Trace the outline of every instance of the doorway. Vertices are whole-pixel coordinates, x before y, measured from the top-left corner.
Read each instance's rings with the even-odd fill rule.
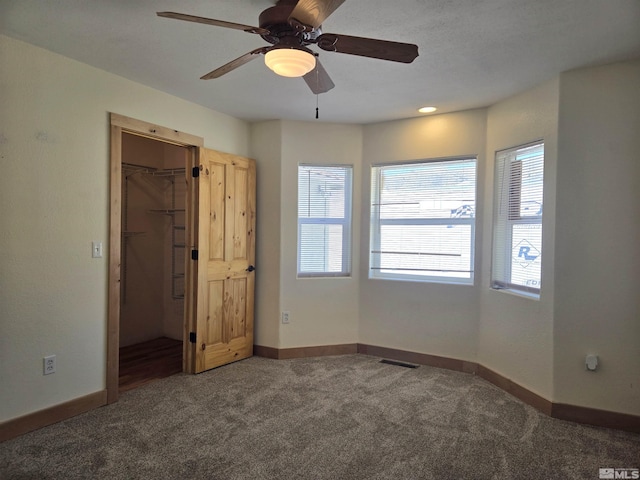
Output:
[[[182,372],[197,373],[250,357],[253,353],[254,293],[255,283],[256,169],[255,160],[203,148],[203,138],[111,113],[110,183],[110,214],[107,349],[107,404],[117,401],[119,393],[119,352],[122,330],[128,341],[143,338],[140,320],[142,310],[137,304],[126,306],[136,314],[132,324],[122,325],[123,302],[131,301],[129,283],[138,275],[147,278],[155,276],[143,271],[141,258],[154,250],[164,253],[165,259],[159,296],[174,310],[170,323],[162,326],[162,332],[171,332],[182,345]],[[146,145],[147,149],[160,148],[162,160],[142,160],[134,155],[128,162],[127,144]],[[140,241],[149,231],[162,230],[164,240],[147,252],[133,242]],[[123,204],[131,201],[130,194],[142,198],[137,214],[123,215]],[[133,194],[125,183],[135,180],[141,191]],[[151,262],[146,268],[152,270],[158,266]]]
[[[122,162],[121,217],[121,268],[119,355],[119,392],[135,388],[155,379],[162,378],[182,371],[182,346],[184,338],[184,314],[186,250],[186,170],[190,148],[128,133],[123,131],[121,155]]]
[[[145,382],[145,377],[188,370],[189,347],[185,332],[189,329],[187,317],[195,309],[187,285],[196,272],[187,263],[187,247],[194,245],[194,194],[189,173],[196,164],[199,151],[203,144],[203,138],[111,113],[109,292],[107,347],[107,402],[117,402],[120,389],[120,355],[123,354],[125,388]],[[152,362],[156,366],[150,367],[145,362]]]

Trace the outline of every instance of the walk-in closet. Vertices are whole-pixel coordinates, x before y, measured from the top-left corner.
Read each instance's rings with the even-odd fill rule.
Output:
[[[186,186],[185,171],[189,152],[187,148],[136,135],[122,133],[122,191],[121,212],[122,238],[121,242],[120,343],[120,392],[134,388],[148,381],[182,371],[184,322],[185,266]]]

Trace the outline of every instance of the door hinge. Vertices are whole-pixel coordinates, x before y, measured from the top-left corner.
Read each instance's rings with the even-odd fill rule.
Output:
[[[194,260],[198,260],[198,250],[195,249],[191,251],[191,259]]]
[[[192,177],[195,178],[199,177],[200,170],[198,166],[192,168]]]
[[[196,343],[196,332],[190,332],[189,335],[189,339],[190,343]]]

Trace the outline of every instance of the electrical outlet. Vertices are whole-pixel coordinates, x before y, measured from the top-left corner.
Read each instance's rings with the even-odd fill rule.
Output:
[[[282,311],[281,316],[281,320],[282,324],[289,324],[290,322],[290,312],[288,311]]]
[[[51,355],[43,358],[44,362],[43,363],[43,374],[46,375],[52,374],[56,372],[56,357],[55,355]]]
[[[590,355],[587,355],[585,360],[586,368],[589,371],[596,371],[598,367],[599,360],[598,356],[593,354],[588,354]]]

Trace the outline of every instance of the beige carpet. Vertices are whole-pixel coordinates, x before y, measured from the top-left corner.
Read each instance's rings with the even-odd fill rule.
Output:
[[[379,363],[377,358],[361,355],[277,361],[256,357],[195,376],[181,374],[151,383],[122,395],[120,402],[0,444],[0,478],[5,479],[334,479],[339,480],[364,479],[599,479],[599,467],[622,468],[640,467],[640,435],[574,424],[546,417],[487,382],[472,375],[423,366],[413,369]]]

